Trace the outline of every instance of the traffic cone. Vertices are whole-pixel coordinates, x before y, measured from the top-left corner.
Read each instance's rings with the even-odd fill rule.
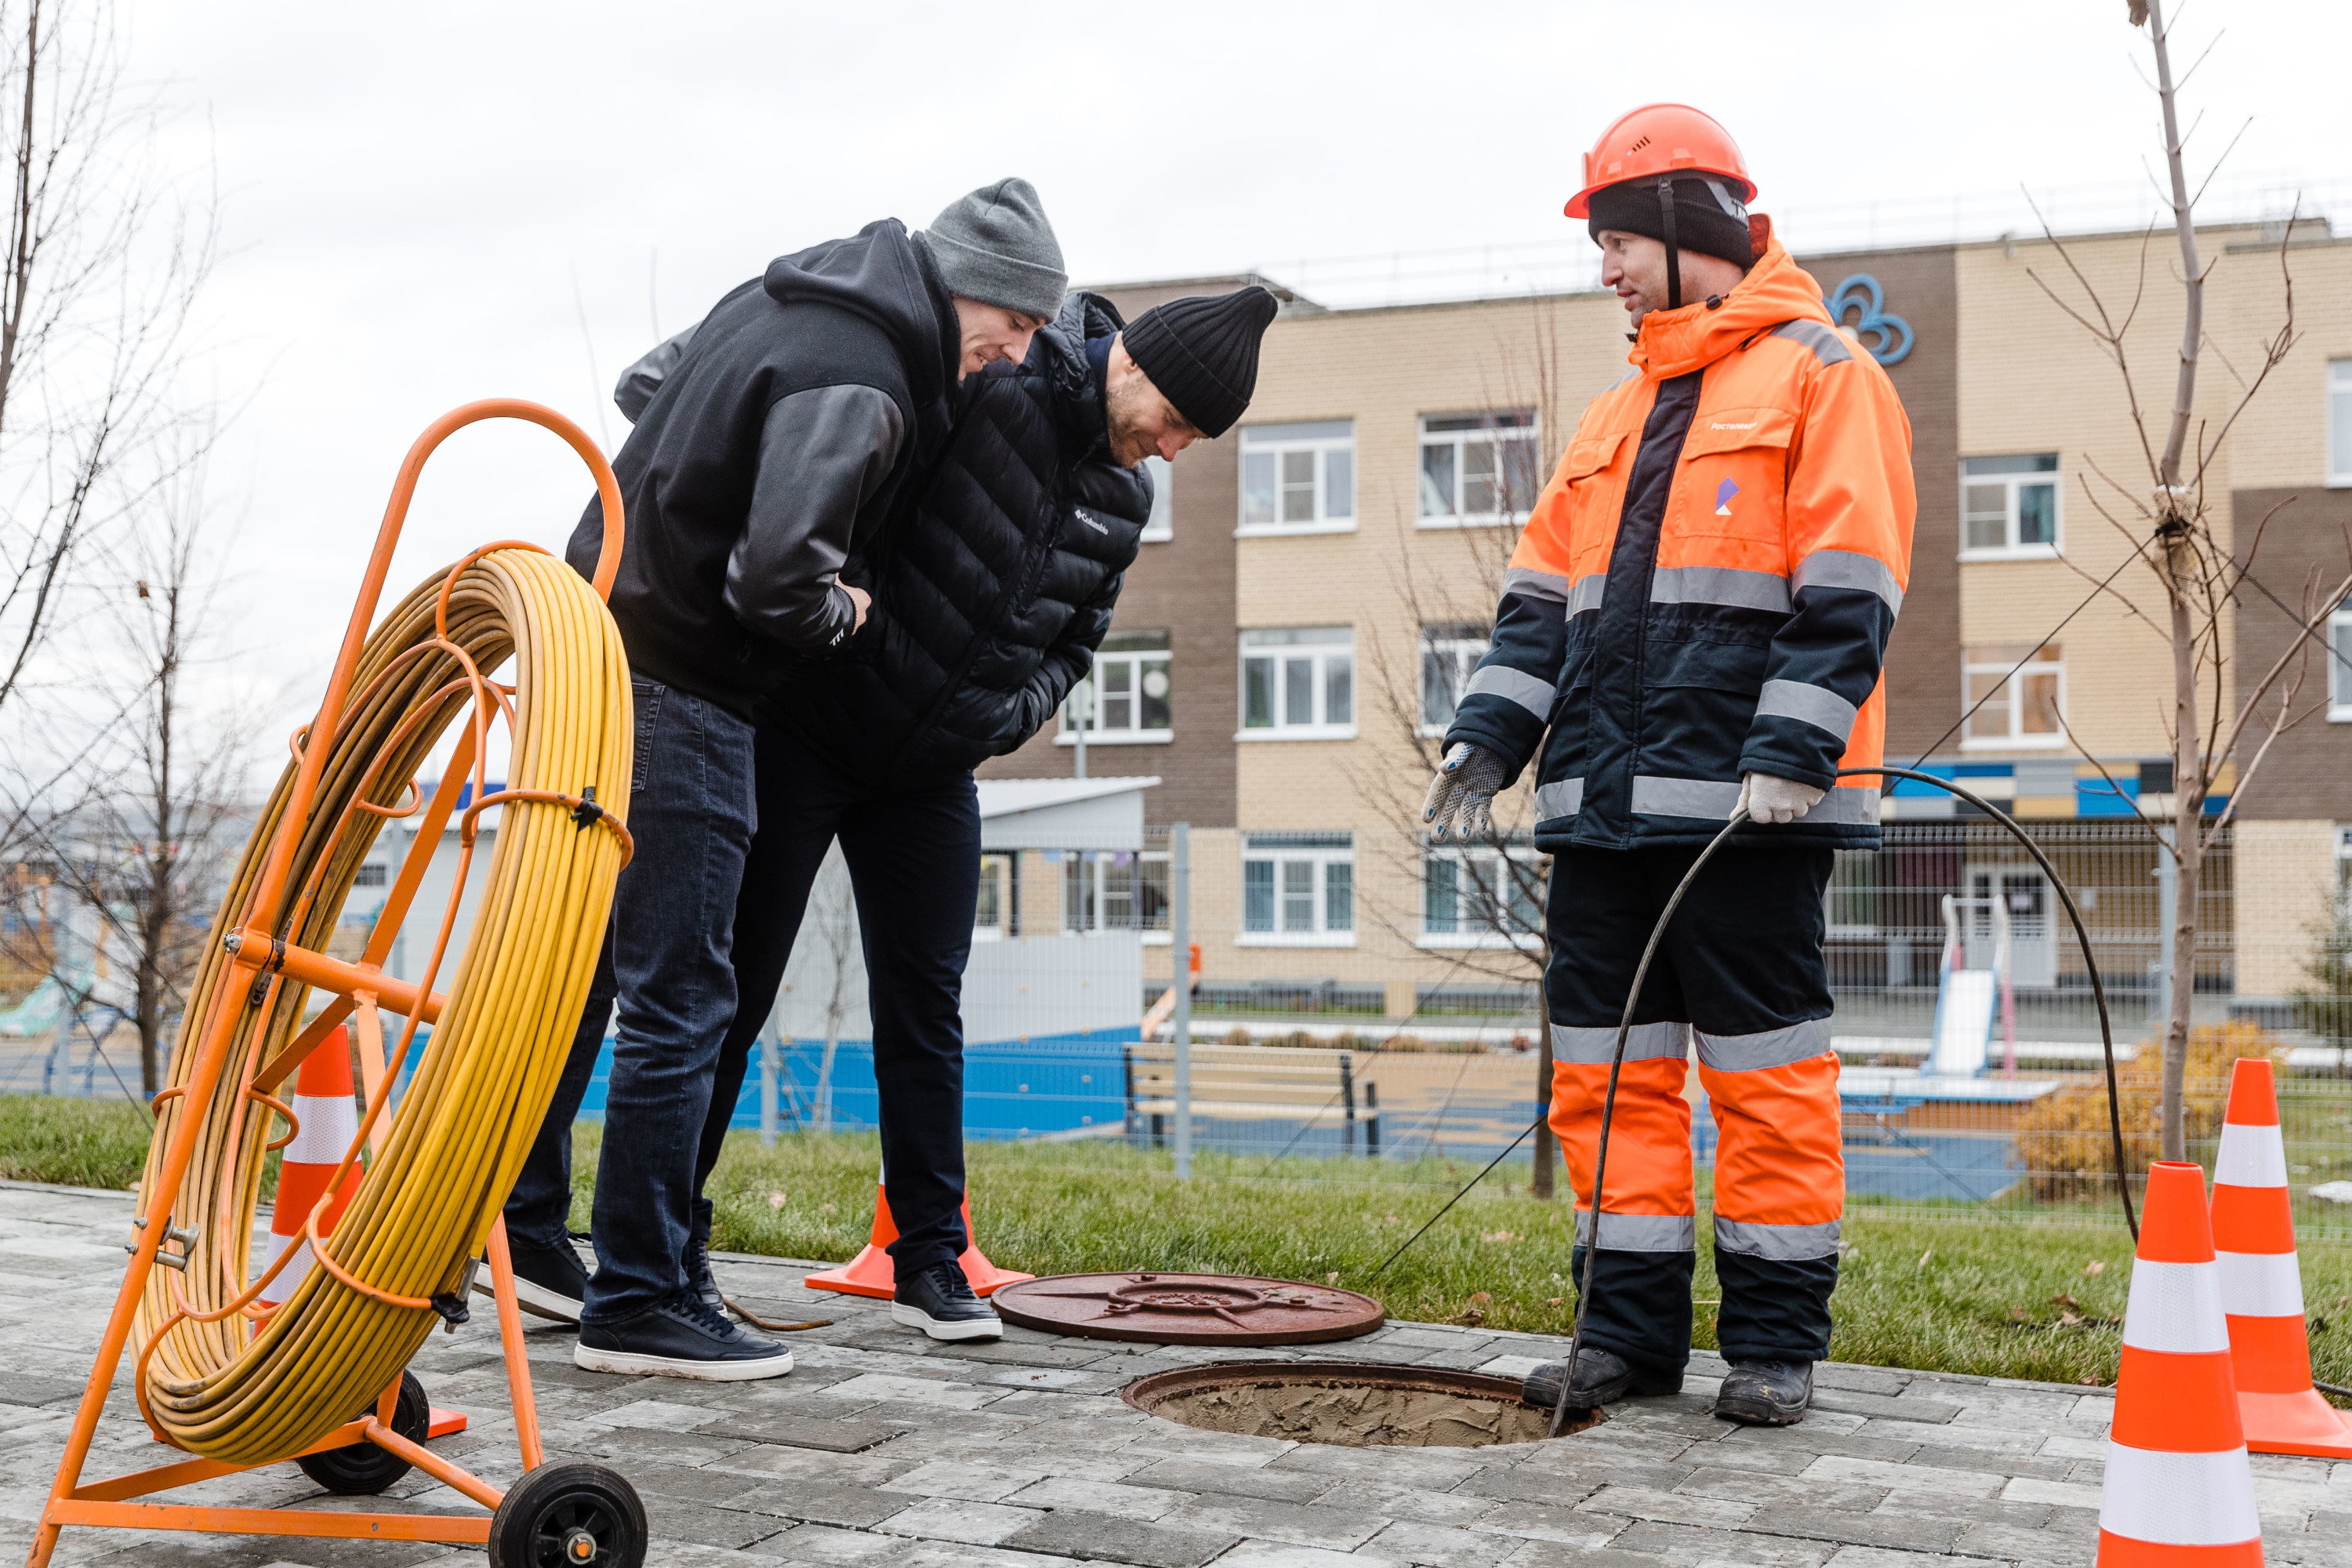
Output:
[[[877,1177],[877,1198],[868,1242],[847,1265],[804,1276],[804,1286],[885,1300],[895,1295],[895,1265],[886,1249],[898,1236],[881,1181]],[[1034,1279],[1033,1275],[997,1268],[976,1247],[968,1194],[961,1206],[968,1247],[957,1260],[973,1291],[980,1296],[987,1296],[1003,1285]]]
[[[274,1205],[265,1268],[292,1246],[299,1253],[263,1289],[258,1302],[274,1307],[289,1299],[314,1262],[303,1233],[305,1222],[359,1131],[347,1026],[315,1047],[299,1068],[291,1106],[299,1124],[295,1136],[285,1148]],[[356,1161],[319,1223],[320,1236],[329,1236],[360,1186],[362,1172]]]
[[[2259,1568],[2263,1561],[2248,1454],[2242,1430],[2200,1166],[2160,1161],[2150,1167],[2122,1339],[2121,1362],[2102,1493],[2097,1568]]]
[[[2352,1418],[2330,1406],[2313,1386],[2287,1172],[2270,1060],[2248,1057],[2236,1061],[2215,1171],[2211,1216],[2240,1411],[2248,1447],[2256,1452],[2352,1458]]]

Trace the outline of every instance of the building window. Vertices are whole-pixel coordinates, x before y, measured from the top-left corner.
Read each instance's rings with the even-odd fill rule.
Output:
[[[982,856],[974,931],[975,937],[983,940],[1001,939],[1013,932],[1013,912],[1015,881],[1012,865],[1013,857],[1005,854],[990,854]]]
[[[364,863],[357,868],[353,887],[371,889],[387,887],[389,879],[388,867],[382,863]]]
[[[1545,872],[1541,859],[1530,847],[1427,848],[1423,862],[1424,946],[1523,945],[1538,941],[1542,928]]]
[[[1088,676],[1063,703],[1057,744],[1074,744],[1077,728],[1086,728],[1088,743],[1158,743],[1171,740],[1170,634],[1164,632],[1112,633],[1106,637]]]
[[[2347,599],[2331,616],[2328,627],[2328,680],[2329,708],[2327,717],[2330,722],[2352,721],[2352,599]]]
[[[2057,554],[2060,537],[2058,458],[2055,453],[1968,458],[1963,461],[1962,560],[2043,557]]]
[[[2330,360],[2327,368],[2328,482],[2329,486],[2352,486],[2352,359]]]
[[[1240,533],[1266,533],[1348,530],[1355,527],[1353,420],[1246,426],[1242,433]]]
[[[1514,521],[1531,508],[1539,486],[1536,416],[1531,409],[1422,416],[1420,423],[1419,513],[1422,526],[1467,525]]]
[[[1338,627],[1250,631],[1241,634],[1243,739],[1349,739],[1354,737],[1352,629]]]
[[[1490,649],[1490,635],[1487,627],[1473,625],[1439,625],[1422,627],[1420,731],[1426,735],[1441,735],[1451,724],[1457,706],[1476,667]]]
[[[1245,836],[1244,847],[1244,917],[1241,942],[1264,944],[1352,945],[1355,931],[1352,841],[1350,833],[1259,833]]]
[[[1964,650],[1964,706],[1973,708],[1966,721],[1962,749],[2057,747],[2065,742],[2061,721],[2064,700],[2063,656],[2059,644],[2040,645],[1976,645]]]
[[[1152,505],[1140,538],[1143,542],[1164,542],[1172,539],[1172,465],[1166,459],[1155,455],[1143,458],[1143,464],[1152,481],[1153,492]]]
[[[1063,861],[1065,932],[1093,932],[1109,931],[1165,931],[1168,928],[1168,857],[1165,852],[1101,851],[1066,851]]]

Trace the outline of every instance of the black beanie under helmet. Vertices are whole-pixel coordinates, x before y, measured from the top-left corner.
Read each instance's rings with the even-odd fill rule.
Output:
[[[1752,267],[1755,258],[1747,209],[1730,185],[1721,178],[1704,175],[1682,175],[1674,177],[1675,242],[1679,248],[1718,258],[1743,268]],[[1655,177],[1627,180],[1592,193],[1589,200],[1589,231],[1596,240],[1605,229],[1664,240],[1664,215]]]
[[[1262,334],[1279,310],[1275,295],[1255,284],[1222,297],[1183,297],[1150,309],[1125,328],[1122,339],[1128,353],[1181,416],[1208,437],[1221,437],[1242,416],[1254,393]]]

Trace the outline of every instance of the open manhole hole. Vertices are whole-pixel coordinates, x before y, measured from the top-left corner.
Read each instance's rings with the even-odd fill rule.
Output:
[[[1140,1379],[1123,1391],[1125,1402],[1135,1408],[1196,1428],[1296,1441],[1353,1447],[1477,1447],[1539,1441],[1546,1437],[1550,1412],[1524,1404],[1514,1380],[1465,1373],[1348,1363],[1228,1363],[1181,1369]],[[1571,1412],[1562,1433],[1583,1429],[1600,1421],[1598,1413]]]

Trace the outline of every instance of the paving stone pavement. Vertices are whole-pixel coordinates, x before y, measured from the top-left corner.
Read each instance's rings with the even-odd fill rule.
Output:
[[[658,1565],[887,1564],[890,1568],[995,1568],[1102,1562],[1150,1568],[1927,1568],[1931,1559],[1970,1565],[2090,1563],[2111,1398],[2103,1391],[1841,1365],[1820,1368],[1816,1410],[1800,1427],[1739,1429],[1706,1413],[1723,1363],[1701,1354],[1680,1396],[1627,1403],[1599,1426],[1556,1442],[1482,1448],[1349,1449],[1197,1431],[1130,1410],[1117,1391],[1139,1374],[1217,1359],[1355,1358],[1514,1374],[1565,1348],[1559,1339],[1405,1323],[1349,1344],[1230,1352],[1076,1340],[1013,1329],[999,1344],[938,1346],[890,1323],[881,1304],[803,1289],[804,1263],[724,1256],[717,1270],[730,1294],[765,1316],[836,1320],[793,1340],[799,1366],[787,1379],[740,1385],[602,1376],[572,1368],[568,1335],[551,1325],[528,1335],[537,1401],[550,1456],[602,1459],[626,1473],[646,1500]],[[0,1561],[21,1560],[121,1274],[128,1196],[0,1183]],[[68,1531],[56,1562],[258,1568],[389,1568],[482,1561],[478,1553],[430,1545]],[[469,1327],[432,1337],[413,1364],[437,1405],[467,1413],[470,1428],[435,1446],[502,1486],[520,1473],[491,1314],[478,1310]],[[2256,1487],[2271,1563],[2352,1568],[2352,1463],[2256,1457]],[[181,1497],[222,1504],[348,1508],[284,1464],[184,1489]],[[115,1474],[161,1458],[119,1381],[92,1457],[94,1473]],[[437,1510],[468,1506],[414,1472],[373,1507]]]

